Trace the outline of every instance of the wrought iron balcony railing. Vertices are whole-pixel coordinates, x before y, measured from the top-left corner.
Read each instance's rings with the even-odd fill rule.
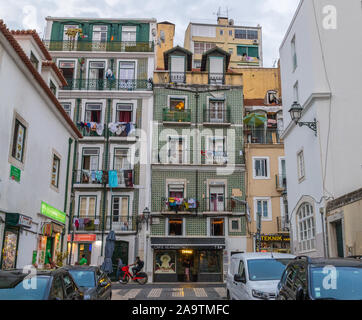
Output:
[[[107,216],[106,226],[106,230],[123,231],[128,232],[137,230],[137,216],[125,216],[113,215],[111,216]]]
[[[245,213],[246,211],[246,205],[242,203],[234,198],[230,198],[226,197],[223,195],[219,194],[219,195],[212,196],[208,198],[203,199],[201,206],[200,211],[204,212],[221,213],[237,212],[241,213]]]
[[[219,110],[210,108],[203,110],[203,122],[212,123],[214,124],[231,123],[230,110],[228,109],[223,109]]]
[[[250,129],[246,129],[244,130],[246,137],[246,143],[257,144],[279,144],[283,143],[283,141],[280,137],[282,133],[282,130],[274,129],[262,128],[260,129],[256,128],[252,128]]]
[[[73,223],[75,227],[74,231],[100,231],[104,230],[125,231],[136,231],[137,223],[137,216],[121,216],[113,214],[114,215],[109,215],[104,217],[104,226],[103,223],[103,217],[98,215],[99,216],[81,216],[83,215],[78,216],[73,219]]]
[[[63,90],[105,90],[103,91],[112,90],[128,91],[145,90],[152,90],[153,86],[151,79],[67,79],[68,85],[62,87]]]
[[[209,73],[209,84],[214,85],[221,85],[225,84],[225,74],[223,73]]]
[[[89,170],[83,169],[81,170],[74,170],[73,175],[73,183],[76,184],[86,185],[87,184],[100,184],[98,185],[108,184],[108,171],[102,170]],[[134,170],[130,169],[124,169],[122,170],[116,170],[117,172],[118,186],[133,187],[134,183]]]
[[[283,191],[287,189],[287,182],[286,175],[275,175],[276,183],[276,187],[278,191]]]
[[[44,45],[46,46],[49,51],[96,51],[119,52],[154,52],[154,45],[153,41],[146,42],[134,41],[111,41],[103,42],[105,41],[70,40],[43,40]]]
[[[170,82],[177,83],[185,83],[186,81],[186,73],[184,72],[172,72],[171,70],[170,75]]]
[[[171,110],[168,108],[164,108],[163,111],[163,121],[174,122],[191,122],[191,111],[190,109],[186,109],[181,111],[175,110]]]
[[[84,137],[104,137],[105,135],[105,130],[106,126],[107,125],[103,124],[103,129],[101,133],[101,135],[99,130],[96,130],[96,127],[94,128],[86,126],[83,122],[78,122],[77,124],[77,128],[79,129],[83,136]]]
[[[172,198],[162,198],[161,207],[161,212],[164,213],[169,213],[176,212],[174,213],[186,212],[191,212],[189,213],[195,212],[198,205],[198,201],[195,200],[190,202],[189,203],[189,199],[183,199],[185,198],[180,199]]]
[[[289,218],[287,214],[286,216],[278,217],[277,216],[277,220],[278,232],[288,232],[290,231],[289,222]]]

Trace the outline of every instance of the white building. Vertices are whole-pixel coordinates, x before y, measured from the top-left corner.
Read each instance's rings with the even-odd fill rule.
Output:
[[[0,246],[2,250],[0,269],[19,268],[36,262],[40,265],[49,262],[45,253],[48,249],[54,261],[65,246],[65,239],[68,221],[70,166],[73,156],[70,145],[82,135],[64,111],[53,93],[66,81],[50,60],[50,56],[35,31],[24,31],[10,32],[0,20],[0,84],[1,88],[0,122]]]
[[[356,38],[356,33],[362,28],[362,8],[360,0],[339,1],[335,0],[302,0],[280,47],[282,91],[283,95],[285,131],[284,136],[287,169],[288,195],[293,253],[314,256],[345,256],[362,252],[361,241],[362,230],[361,217],[361,205],[357,206],[358,197],[350,195],[341,202],[340,197],[355,192],[362,187],[362,151],[361,144],[362,130],[361,121],[362,115],[361,100],[362,42]],[[288,111],[295,100],[303,107],[301,122],[312,122],[316,119],[317,134],[305,125],[301,127],[292,122]],[[355,206],[354,208],[343,208],[344,205]]]

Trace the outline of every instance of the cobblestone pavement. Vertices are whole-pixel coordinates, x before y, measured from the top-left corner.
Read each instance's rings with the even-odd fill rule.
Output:
[[[130,300],[128,299],[137,300],[222,300],[226,299],[226,289],[224,284],[218,283],[210,283],[206,284],[200,283],[172,283],[164,284],[166,283],[159,284],[155,283],[143,285],[136,284],[128,284],[124,285],[114,282],[116,283],[112,283],[112,300]]]

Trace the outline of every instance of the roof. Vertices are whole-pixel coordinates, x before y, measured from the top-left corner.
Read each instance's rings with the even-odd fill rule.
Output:
[[[224,27],[227,25],[220,25],[216,23],[208,23],[194,22],[190,22],[189,25],[193,25],[210,26],[220,27]],[[228,25],[228,27],[233,28],[237,28],[254,29],[262,29],[262,27],[261,26],[257,26],[253,27],[254,26],[237,25]]]
[[[50,54],[46,48],[44,44],[41,40],[36,31],[37,30],[10,30],[11,34],[16,36],[17,35],[28,35],[32,36],[35,41],[46,58],[48,60],[52,60],[52,58]]]
[[[108,21],[112,22],[125,21],[129,21],[148,22],[157,22],[157,18],[109,18],[89,17],[54,17],[48,16],[45,18],[47,21],[60,20],[68,20],[91,21]]]
[[[63,75],[63,74],[56,65],[54,61],[42,61],[42,67],[51,67],[56,74],[60,80],[63,86],[67,86],[68,84],[66,80]]]
[[[174,25],[176,25],[172,23],[167,21],[162,21],[164,22],[160,22],[156,24],[163,24]]]
[[[169,55],[174,52],[179,51],[183,52],[188,58],[187,63],[187,71],[191,71],[192,65],[192,52],[184,48],[177,45],[177,46],[170,49],[164,52],[164,60],[165,70],[168,70],[168,55]]]
[[[207,51],[203,53],[201,63],[201,70],[204,71],[206,70],[206,66],[207,58],[208,56],[214,54],[214,53],[218,53],[226,57],[226,64],[225,71],[228,70],[231,54],[216,46],[217,47],[212,48]]]
[[[232,258],[236,258],[255,259],[280,259],[289,259],[287,258],[294,259],[296,255],[282,253],[260,252],[254,252],[252,253],[241,253],[232,255]]]
[[[0,20],[0,32],[2,33],[16,53],[23,62],[27,68],[31,73],[36,81],[42,88],[58,110],[72,129],[75,134],[80,138],[82,138],[82,135],[76,126],[62,107],[59,102],[42,77],[35,68],[19,44],[3,22],[3,20]]]

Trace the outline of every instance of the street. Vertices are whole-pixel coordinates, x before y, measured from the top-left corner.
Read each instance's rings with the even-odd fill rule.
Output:
[[[185,283],[151,284],[141,285],[134,283],[124,285],[119,283],[113,282],[112,285],[112,300],[167,300],[226,300],[226,289],[224,284],[218,283],[202,284],[204,283]]]

